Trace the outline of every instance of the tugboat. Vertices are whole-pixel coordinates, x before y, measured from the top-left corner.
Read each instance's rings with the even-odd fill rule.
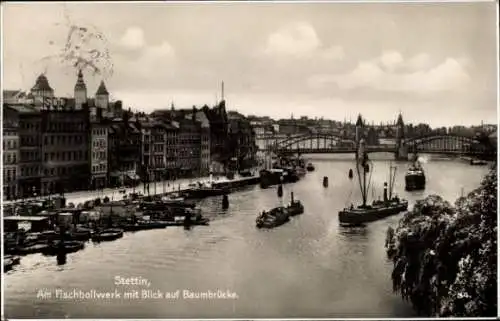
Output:
[[[314,165],[312,163],[308,163],[306,168],[308,172],[309,171],[314,171],[315,169]]]
[[[415,157],[414,163],[411,165],[405,175],[405,190],[407,191],[424,190],[426,183],[426,179],[424,171],[419,161],[418,162],[418,157]]]
[[[370,205],[367,204],[367,185],[369,186],[371,179],[371,173],[367,183],[366,173],[374,171],[370,171],[370,166],[373,167],[373,165],[368,159],[365,147],[365,141],[362,139],[359,147],[356,167],[359,180],[362,197],[362,204],[356,207],[353,205],[340,211],[339,214],[339,222],[344,225],[361,225],[364,223],[375,221],[407,210],[408,206],[408,202],[397,197],[392,197],[392,191],[394,184],[396,168],[390,167],[390,187],[389,196],[387,196],[387,190],[385,184],[384,195],[384,201],[375,201]]]
[[[280,226],[284,224],[290,220],[290,215],[288,209],[284,207],[280,206],[274,208],[269,211],[264,211],[260,214],[256,220],[256,228],[265,228],[269,229],[274,228]]]
[[[304,207],[300,200],[294,200],[294,195],[292,191],[291,193],[291,201],[289,205],[286,208],[289,214],[289,216],[294,216],[299,215],[304,213]]]
[[[265,228],[269,229],[277,227],[282,225],[289,221],[290,217],[302,214],[304,213],[304,207],[302,203],[298,200],[294,200],[294,195],[292,191],[291,196],[291,201],[289,205],[285,206],[282,205],[274,208],[269,211],[264,211],[257,217],[256,222],[256,228]]]

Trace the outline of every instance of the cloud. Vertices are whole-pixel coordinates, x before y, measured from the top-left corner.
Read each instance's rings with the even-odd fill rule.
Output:
[[[174,48],[166,40],[157,45],[150,45],[145,43],[143,47],[132,54],[122,53],[119,58],[123,79],[134,79],[136,86],[141,87],[148,88],[152,86],[156,86],[160,83],[169,82],[177,67],[176,64],[176,56]],[[128,86],[124,82],[121,86]]]
[[[140,79],[143,84],[148,83],[145,80],[151,81],[164,78],[166,68],[171,72],[175,56],[175,51],[172,45],[165,39],[157,45],[149,44],[145,39],[143,30],[138,27],[129,27],[124,33],[120,39],[119,46],[115,52],[119,61],[122,71],[131,77]]]
[[[322,43],[315,30],[311,25],[305,22],[296,22],[284,26],[277,31],[268,36],[266,44],[263,49],[260,49],[260,53],[265,56],[281,58],[285,57],[296,58],[314,58],[333,59],[335,60],[344,58],[344,52],[342,47],[337,46],[325,47]]]
[[[129,49],[138,49],[142,48],[145,44],[145,42],[144,33],[142,29],[138,27],[129,27],[124,34],[121,39],[121,45]]]
[[[431,59],[429,55],[425,53],[421,53],[421,54],[416,55],[410,59],[407,63],[407,65],[408,69],[413,71],[424,70],[430,68],[432,63]]]
[[[402,56],[399,52],[395,51],[388,51],[383,53],[379,60],[383,66],[392,71],[399,67],[403,62],[404,61]]]
[[[420,54],[406,61],[399,52],[385,52],[379,57],[366,61],[359,62],[357,66],[349,72],[344,74],[321,74],[312,76],[308,79],[308,83],[311,88],[322,88],[336,86],[342,90],[365,89],[374,90],[384,92],[396,92],[426,94],[447,91],[458,91],[470,82],[470,78],[466,70],[467,60],[454,58],[450,57],[433,67],[431,67],[430,58],[427,54]]]

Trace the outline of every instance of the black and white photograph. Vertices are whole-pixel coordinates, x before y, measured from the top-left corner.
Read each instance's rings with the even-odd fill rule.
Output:
[[[497,157],[499,66],[498,1],[263,1],[66,1],[6,1],[1,4],[2,175],[2,242],[1,319],[286,319],[498,317],[498,220]]]

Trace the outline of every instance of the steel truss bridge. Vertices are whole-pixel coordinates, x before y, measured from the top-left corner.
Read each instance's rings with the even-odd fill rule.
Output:
[[[268,142],[263,150],[281,154],[306,154],[339,153],[356,153],[356,143],[354,140],[348,139],[332,134],[303,134],[294,136],[277,138],[268,138]],[[487,145],[474,138],[452,134],[440,135],[433,134],[429,136],[417,137],[408,139],[402,141],[402,145],[408,153],[424,153],[470,155],[482,155],[490,153],[496,153],[496,148]],[[395,144],[389,145],[368,145],[366,147],[368,153],[379,152],[396,152],[401,147]]]

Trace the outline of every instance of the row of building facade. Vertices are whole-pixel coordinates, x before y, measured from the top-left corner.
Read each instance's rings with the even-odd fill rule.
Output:
[[[114,186],[129,186],[144,182],[190,176],[207,175],[210,171],[223,173],[229,169],[237,170],[253,165],[256,151],[255,136],[249,121],[242,115],[226,111],[225,101],[221,101],[217,106],[185,109],[177,109],[172,105],[170,109],[158,110],[150,114],[136,113],[123,109],[121,101],[111,102],[104,81],[99,85],[94,98],[88,98],[87,89],[81,70],[78,74],[73,98],[55,98],[46,76],[41,74],[29,93],[18,91],[3,91],[3,120],[3,199],[14,199]]]

